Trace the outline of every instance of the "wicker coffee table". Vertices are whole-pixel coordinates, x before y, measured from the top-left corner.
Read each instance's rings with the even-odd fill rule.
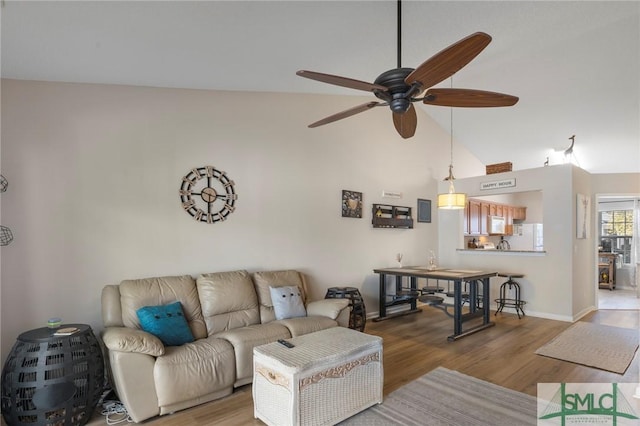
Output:
[[[254,416],[269,425],[329,425],[337,423],[377,403],[381,403],[383,398],[382,338],[343,327],[335,327],[286,340],[296,345],[291,349],[276,342],[254,348],[254,371],[253,382]]]

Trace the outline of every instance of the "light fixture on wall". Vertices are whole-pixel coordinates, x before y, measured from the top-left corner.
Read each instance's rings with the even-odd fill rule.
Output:
[[[450,155],[449,176],[444,179],[449,181],[449,187],[447,193],[438,194],[438,199],[437,206],[441,209],[463,209],[466,205],[466,193],[456,193],[454,186],[454,178],[452,170],[453,168],[453,106],[450,110]],[[452,78],[451,80],[451,86],[452,84]]]

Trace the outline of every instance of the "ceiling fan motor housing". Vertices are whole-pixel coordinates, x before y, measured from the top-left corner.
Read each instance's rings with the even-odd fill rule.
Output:
[[[411,104],[411,97],[406,95],[410,93],[411,86],[405,83],[406,77],[415,69],[411,68],[396,68],[391,70],[386,71],[376,78],[374,84],[381,85],[387,87],[388,91],[384,92],[378,91],[374,92],[375,96],[389,103],[391,110],[395,113],[401,114],[407,111]]]

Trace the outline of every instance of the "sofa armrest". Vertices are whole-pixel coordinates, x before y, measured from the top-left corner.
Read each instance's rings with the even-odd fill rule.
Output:
[[[312,316],[323,316],[328,317],[334,320],[346,309],[349,310],[349,300],[345,299],[321,299],[323,300],[314,301],[307,304],[307,315]]]
[[[145,331],[123,327],[106,327],[102,334],[102,339],[107,349],[112,351],[140,353],[150,355],[155,357],[164,355],[165,351],[164,345],[159,338]]]

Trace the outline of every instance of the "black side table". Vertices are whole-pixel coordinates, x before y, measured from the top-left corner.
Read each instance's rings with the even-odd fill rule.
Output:
[[[82,324],[66,324],[57,329],[43,328],[36,329],[20,334],[5,363],[1,378],[2,394],[1,407],[3,416],[8,425],[85,425],[90,419],[103,391],[104,381],[104,363],[101,348],[90,326]],[[71,327],[79,329],[72,334],[64,336],[53,335],[58,330]]]
[[[346,298],[350,299],[351,314],[350,315],[349,328],[358,330],[359,331],[364,331],[366,320],[366,310],[364,301],[358,289],[354,287],[333,287],[328,289],[324,299],[335,298]]]

